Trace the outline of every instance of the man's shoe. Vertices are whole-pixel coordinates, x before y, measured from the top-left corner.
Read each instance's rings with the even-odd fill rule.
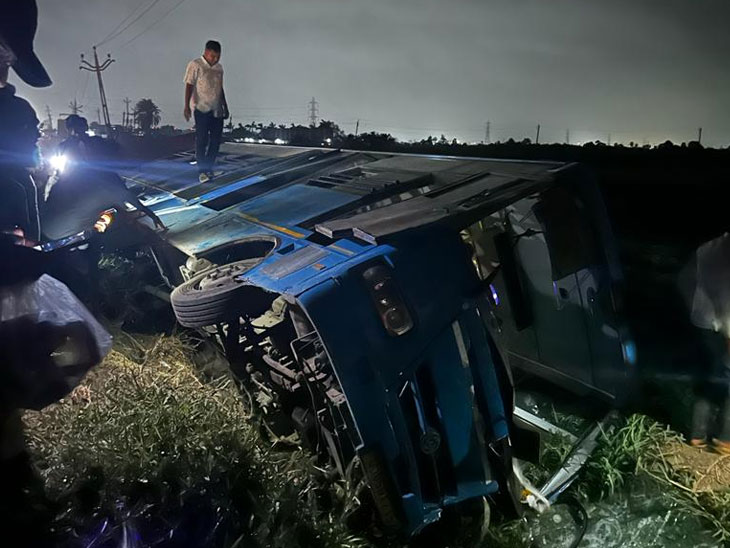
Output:
[[[707,442],[705,438],[692,438],[689,442],[689,446],[699,449],[704,449],[708,446]]]
[[[209,175],[205,173],[200,173],[199,176],[199,182],[201,183],[205,183],[209,181],[210,179]]]
[[[209,179],[212,179],[221,175],[225,172],[221,171],[210,171],[206,173],[208,174]]]
[[[717,439],[713,439],[713,448],[715,452],[724,455],[730,455],[730,441],[725,441]]]

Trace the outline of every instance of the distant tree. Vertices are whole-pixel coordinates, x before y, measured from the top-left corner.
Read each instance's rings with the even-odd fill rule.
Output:
[[[133,113],[135,121],[142,131],[146,133],[150,132],[152,128],[158,126],[161,120],[161,111],[157,105],[150,99],[140,99],[136,104]]]
[[[357,137],[357,141],[367,149],[373,150],[390,151],[397,143],[397,139],[391,135],[384,133],[371,132],[361,134]]]
[[[688,149],[693,150],[700,150],[704,148],[702,144],[699,142],[695,140],[688,142]]]
[[[319,128],[323,136],[339,141],[344,137],[344,133],[336,123],[332,121],[324,120],[320,120]]]
[[[325,129],[339,130],[338,126],[335,122],[326,120],[321,120],[319,126],[320,128]]]
[[[158,128],[157,131],[160,135],[171,136],[178,134],[180,132],[174,126],[170,125],[163,125]]]

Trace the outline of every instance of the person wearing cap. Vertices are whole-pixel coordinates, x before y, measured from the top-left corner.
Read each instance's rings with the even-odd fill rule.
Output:
[[[37,161],[38,120],[35,112],[27,101],[16,96],[14,87],[8,81],[9,71],[11,67],[24,82],[35,87],[44,87],[51,84],[50,78],[33,50],[33,41],[37,25],[37,8],[34,0],[0,0],[0,99],[0,191],[4,199],[0,202],[0,232],[22,232],[25,238],[36,241],[40,239],[40,221],[38,211],[37,188],[28,170]]]
[[[14,87],[8,81],[11,67],[26,84],[36,87],[50,86],[51,80],[33,50],[33,41],[37,24],[37,8],[34,0],[0,0],[0,197],[0,287],[12,288],[31,282],[41,276],[46,266],[41,254],[26,246],[26,242],[40,240],[37,188],[28,170],[37,160],[38,119],[34,110],[28,102],[16,96]],[[0,526],[5,537],[18,546],[49,546],[44,524],[48,524],[49,513],[37,511],[46,503],[28,488],[41,482],[32,469],[24,444],[21,417],[17,406],[0,397]],[[9,367],[5,355],[13,350],[11,342],[1,342],[0,347],[0,367]],[[10,370],[2,369],[1,383],[8,385]],[[9,334],[4,328],[0,330],[0,340],[7,341]]]

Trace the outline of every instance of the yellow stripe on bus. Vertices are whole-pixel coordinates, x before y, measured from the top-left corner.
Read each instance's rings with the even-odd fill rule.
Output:
[[[263,221],[253,216],[240,212],[236,212],[237,215],[248,221],[264,226],[273,230],[279,231],[284,233],[293,237],[302,239],[306,237],[306,235],[284,227]]]

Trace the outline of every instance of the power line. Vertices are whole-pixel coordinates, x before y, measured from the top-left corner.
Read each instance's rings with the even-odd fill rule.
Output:
[[[174,6],[167,11],[159,18],[150,25],[126,42],[120,48],[124,48],[130,44],[157,25],[174,11],[187,0],[179,0]]]
[[[114,31],[97,45],[98,46],[105,44],[113,40],[124,32],[138,21],[152,9],[160,0],[152,0],[149,6],[140,13],[131,21],[125,25],[120,30]]]
[[[82,103],[84,101],[86,97],[90,74],[87,72],[85,75],[85,79],[82,93],[81,94],[81,99]]]
[[[105,44],[109,40],[111,39],[112,35],[124,25],[128,21],[136,14],[140,7],[144,4],[146,0],[141,0],[128,15],[119,22],[116,27],[110,31],[107,35],[96,44],[98,46]]]

